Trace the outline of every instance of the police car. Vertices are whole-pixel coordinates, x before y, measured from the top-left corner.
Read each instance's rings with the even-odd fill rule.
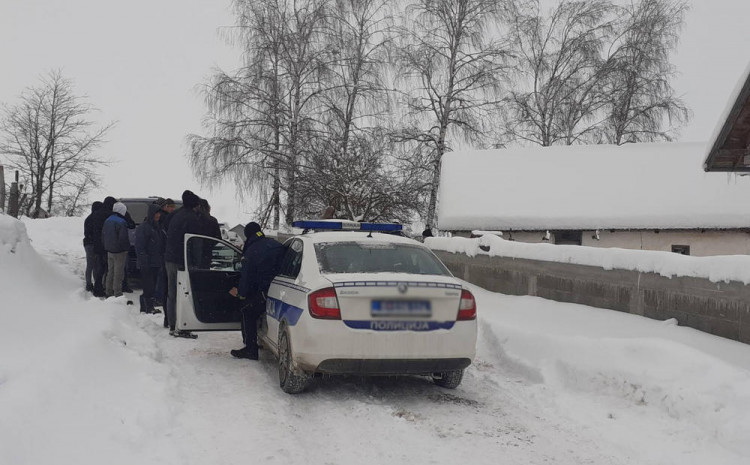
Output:
[[[273,281],[268,292],[266,313],[259,321],[259,343],[277,356],[280,386],[287,393],[303,392],[315,374],[411,375],[429,375],[439,387],[454,388],[460,384],[464,370],[474,358],[477,334],[475,299],[428,248],[414,240],[391,233],[400,231],[401,225],[327,220],[293,223],[307,232],[288,239],[278,275]],[[239,329],[239,302],[227,293],[238,284],[241,262],[240,251],[227,242],[202,236],[187,235],[185,243],[186,270],[178,273],[177,328],[192,331],[230,330]]]

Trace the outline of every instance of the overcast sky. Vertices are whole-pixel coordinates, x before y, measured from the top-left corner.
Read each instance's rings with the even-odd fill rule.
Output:
[[[88,94],[91,103],[100,109],[97,119],[118,122],[101,154],[116,162],[102,173],[107,194],[118,196],[150,195],[177,196],[187,187],[210,200],[219,219],[245,222],[250,220],[256,202],[237,203],[231,185],[213,193],[200,187],[187,165],[185,137],[189,133],[200,133],[205,107],[195,87],[209,76],[213,67],[234,68],[238,62],[238,51],[228,46],[221,37],[220,30],[233,24],[229,0],[0,0],[0,102],[13,103],[20,92],[50,70],[60,68],[65,76],[73,80],[77,94]],[[675,62],[682,76],[674,84],[694,112],[694,118],[682,132],[683,141],[708,141],[733,89],[750,61],[750,27],[746,26],[750,13],[750,0],[694,0]]]

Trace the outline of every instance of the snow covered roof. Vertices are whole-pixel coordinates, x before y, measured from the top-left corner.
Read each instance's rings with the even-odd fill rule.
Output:
[[[730,174],[705,173],[698,168],[706,152],[705,144],[683,143],[657,143],[649,144],[563,146],[452,152],[443,157],[439,198],[438,225],[441,230],[543,230],[566,229],[729,229],[750,227],[750,179]]]
[[[728,105],[722,113],[720,119],[712,137],[707,157],[703,166],[706,171],[750,172],[750,153],[748,149],[750,145],[750,66],[748,66],[732,93]]]

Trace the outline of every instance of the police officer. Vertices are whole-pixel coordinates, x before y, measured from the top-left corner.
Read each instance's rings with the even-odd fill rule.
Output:
[[[266,304],[266,296],[272,280],[276,276],[284,250],[284,246],[275,240],[265,237],[258,223],[250,222],[245,226],[244,231],[246,242],[243,248],[243,264],[240,277],[239,288],[231,288],[230,294],[244,301],[241,309],[242,319],[242,331],[244,347],[230,352],[233,357],[258,360],[257,327],[257,320],[265,310]]]

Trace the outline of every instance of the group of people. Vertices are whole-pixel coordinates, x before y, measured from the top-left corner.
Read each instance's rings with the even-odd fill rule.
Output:
[[[149,205],[147,215],[137,227],[124,204],[111,197],[92,204],[92,212],[84,221],[84,244],[87,259],[86,276],[86,289],[101,297],[118,296],[131,291],[127,286],[127,255],[131,244],[135,246],[137,266],[140,272],[143,292],[140,298],[140,312],[145,313],[161,313],[155,307],[164,306],[164,327],[168,327],[171,335],[177,337],[193,337],[190,333],[175,327],[176,313],[177,272],[185,269],[185,234],[198,234],[221,239],[221,230],[217,219],[212,216],[209,203],[189,190],[182,193],[182,207],[177,210],[174,200],[161,198]],[[257,320],[265,310],[268,289],[279,268],[284,249],[282,244],[265,236],[258,223],[249,222],[244,229],[246,239],[243,248],[243,263],[239,285],[228,292],[240,301],[241,325],[244,348],[230,351],[234,357],[258,360]]]
[[[97,201],[92,204],[91,213],[84,221],[84,237],[83,242],[86,253],[86,290],[98,297],[120,296],[125,292],[132,292],[128,285],[125,270],[127,259],[127,252],[130,246],[130,238],[135,232],[136,224],[127,212],[127,208],[123,203],[117,202],[114,197],[108,196],[101,202]]]
[[[171,199],[158,199],[148,206],[148,213],[138,226],[131,216],[126,205],[109,196],[102,202],[93,202],[91,214],[84,221],[84,246],[86,253],[86,290],[98,297],[119,297],[125,292],[132,292],[128,285],[127,272],[128,252],[132,244],[136,253],[136,264],[140,272],[143,292],[140,298],[140,312],[145,313],[162,313],[155,307],[166,306],[164,326],[170,328],[170,334],[179,335],[175,327],[176,268],[184,267],[183,249],[185,233],[201,234],[221,238],[218,220],[210,215],[210,204],[187,189],[182,196],[183,208],[176,210],[176,203]]]

